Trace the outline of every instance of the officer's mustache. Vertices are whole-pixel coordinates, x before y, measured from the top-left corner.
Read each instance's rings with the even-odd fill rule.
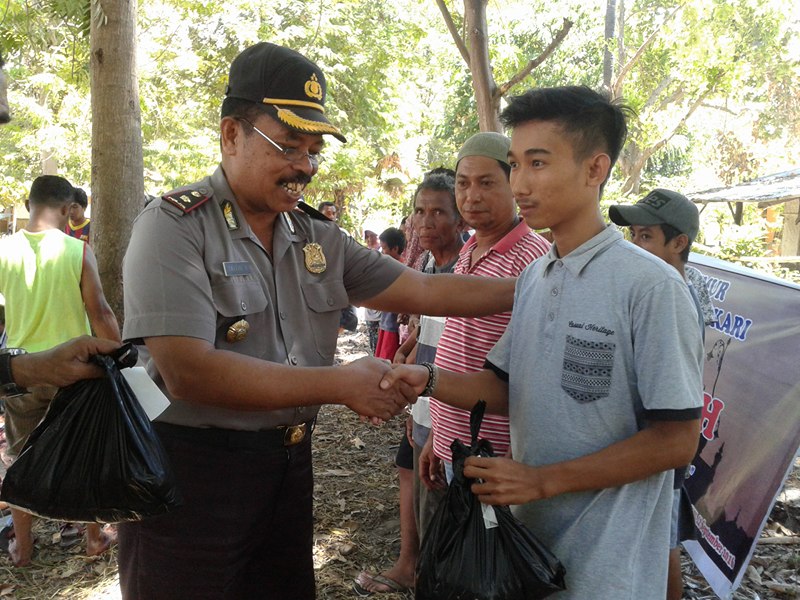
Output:
[[[300,173],[292,178],[287,178],[280,180],[279,185],[294,184],[299,184],[304,186],[308,184],[312,179],[312,177],[304,173]]]

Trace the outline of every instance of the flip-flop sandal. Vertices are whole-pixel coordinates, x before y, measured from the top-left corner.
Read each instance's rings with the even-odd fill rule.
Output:
[[[379,584],[383,585],[389,588],[389,590],[374,592],[375,593],[403,592],[410,588],[401,584],[400,583],[382,575],[378,574],[378,575],[371,576],[372,581]]]
[[[399,583],[380,574],[372,575],[365,572],[362,574],[369,578],[373,582],[386,586],[389,590],[371,591],[367,589],[356,579],[353,583],[353,589],[356,594],[361,597],[368,597],[375,594],[402,592],[411,589]]]
[[[360,597],[369,597],[374,593],[361,586],[358,581],[353,581],[353,589],[356,595]]]
[[[70,538],[81,537],[84,533],[85,527],[75,523],[67,522],[62,525],[59,529],[60,534],[62,539],[66,538]]]
[[[67,538],[62,537],[59,543],[59,547],[63,549],[69,549],[81,543],[82,539],[83,538],[75,536],[77,537],[65,537]]]

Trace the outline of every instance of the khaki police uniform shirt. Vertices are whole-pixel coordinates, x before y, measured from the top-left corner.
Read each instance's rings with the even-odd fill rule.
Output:
[[[242,216],[220,166],[212,176],[169,197],[183,197],[184,211],[163,198],[152,201],[136,219],[123,267],[125,316],[123,339],[136,341],[155,336],[183,336],[203,339],[222,349],[281,364],[303,366],[328,366],[333,363],[341,309],[372,297],[389,287],[405,268],[400,263],[361,246],[330,221],[313,218],[299,210],[279,215],[274,225],[272,258],[265,250]],[[179,425],[247,430],[261,430],[308,421],[317,414],[319,407],[301,407],[258,412],[227,409],[171,398],[151,359],[147,370],[172,403],[158,420]],[[231,343],[226,338],[229,326],[243,318],[250,324],[246,339]],[[324,271],[315,274],[305,255],[317,243],[325,257]]]

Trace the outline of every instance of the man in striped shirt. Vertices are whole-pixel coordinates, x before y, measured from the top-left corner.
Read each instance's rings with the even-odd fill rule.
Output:
[[[532,260],[547,253],[550,243],[534,232],[519,217],[509,181],[510,168],[507,157],[511,140],[500,133],[481,132],[467,140],[458,155],[456,170],[456,202],[463,219],[475,232],[461,251],[453,272],[486,277],[517,277]],[[486,355],[504,332],[511,317],[511,311],[478,318],[448,318],[439,343],[435,364],[449,370],[464,373],[481,371]],[[432,432],[420,457],[420,478],[429,487],[444,486],[444,470],[448,481],[452,479],[450,445],[455,438],[470,443],[469,412],[443,403],[431,398],[430,405]],[[509,446],[508,417],[486,414],[480,436],[491,441],[498,455],[506,454]]]

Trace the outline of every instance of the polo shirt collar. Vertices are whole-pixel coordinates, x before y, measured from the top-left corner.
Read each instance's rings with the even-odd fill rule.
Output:
[[[573,275],[578,276],[587,265],[596,257],[612,245],[623,239],[623,235],[614,224],[607,224],[603,230],[564,257],[558,257],[555,242],[551,247],[545,258],[546,262],[543,276],[547,274],[554,263],[560,261]]]
[[[513,248],[519,240],[529,233],[531,229],[523,219],[520,219],[519,223],[502,238],[498,241],[487,251],[486,255],[493,252],[500,254],[504,254]],[[472,235],[463,246],[460,252],[461,255],[471,253],[477,242],[475,235]]]

